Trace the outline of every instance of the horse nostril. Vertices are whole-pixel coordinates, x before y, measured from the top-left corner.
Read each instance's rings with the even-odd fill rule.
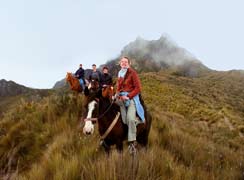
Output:
[[[86,135],[91,135],[91,132],[86,132]]]

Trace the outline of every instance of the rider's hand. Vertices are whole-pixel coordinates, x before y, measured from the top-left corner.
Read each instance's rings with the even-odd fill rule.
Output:
[[[120,98],[123,100],[128,100],[130,98],[127,96],[121,96]]]
[[[112,100],[116,100],[118,96],[118,94],[116,94],[112,96]]]

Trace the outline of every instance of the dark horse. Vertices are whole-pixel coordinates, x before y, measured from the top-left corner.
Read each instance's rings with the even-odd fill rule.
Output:
[[[92,134],[94,129],[93,120],[96,120],[98,123],[99,134],[102,136],[100,144],[104,147],[106,152],[109,152],[111,145],[116,145],[117,150],[122,151],[123,149],[123,142],[127,137],[128,127],[122,121],[120,114],[120,107],[112,100],[113,90],[113,86],[107,86],[98,91],[94,91],[94,88],[90,90],[86,89],[85,94],[87,99],[86,108],[85,118],[84,116],[85,125],[83,129],[83,134]],[[146,147],[148,143],[148,137],[150,129],[152,117],[147,111],[147,110],[142,100],[142,105],[144,106],[145,114],[145,123],[141,123],[137,125],[137,141],[140,146]],[[109,132],[107,132],[113,122],[119,116],[118,120]],[[95,87],[92,84],[91,87]]]

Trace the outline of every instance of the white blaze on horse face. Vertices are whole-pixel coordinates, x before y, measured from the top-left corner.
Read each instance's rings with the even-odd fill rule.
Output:
[[[85,121],[85,125],[83,129],[83,133],[86,134],[92,134],[94,130],[94,124],[93,126],[92,121]],[[92,118],[92,114],[95,108],[96,103],[95,99],[94,101],[91,101],[88,105],[88,113],[86,118],[89,119],[87,118]]]

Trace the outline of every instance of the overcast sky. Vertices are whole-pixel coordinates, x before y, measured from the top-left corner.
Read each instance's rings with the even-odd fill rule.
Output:
[[[134,40],[139,36],[148,40],[154,40],[159,39],[161,35],[166,35],[181,47],[186,49],[208,67],[217,70],[244,69],[244,25],[243,21],[244,13],[244,1],[240,0],[203,0],[201,1],[193,0],[150,0],[75,0],[2,0],[0,2],[0,79],[12,80],[18,83],[29,87],[40,88],[51,88],[59,80],[65,77],[67,71],[75,71],[80,63],[84,64],[84,68],[90,68],[93,63],[99,65],[104,63],[108,60],[118,56],[125,45]]]

